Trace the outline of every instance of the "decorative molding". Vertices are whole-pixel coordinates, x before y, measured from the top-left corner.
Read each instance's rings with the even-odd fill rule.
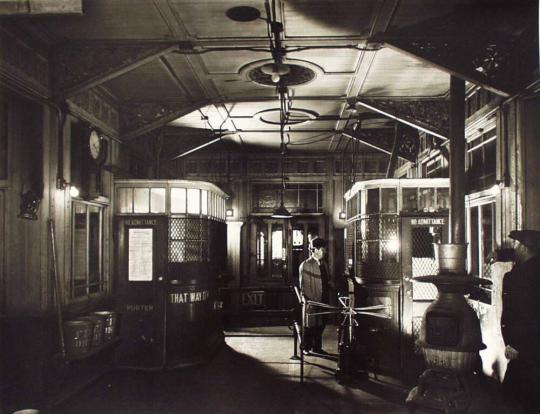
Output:
[[[405,126],[400,129],[400,133],[398,136],[397,144],[396,146],[397,156],[411,162],[416,162],[418,157],[419,149],[420,146],[418,130]]]
[[[165,102],[151,101],[147,102],[134,101],[128,102],[121,106],[120,117],[120,128],[123,139],[131,139],[165,125],[175,119],[193,111],[205,105],[206,102],[197,103],[177,102]]]
[[[532,81],[532,75],[538,64],[538,11],[533,2],[519,2],[519,4],[508,3],[491,8],[474,5],[457,8],[453,13],[420,22],[420,23],[390,31],[381,36],[377,40],[389,46],[460,78],[481,86],[490,91],[507,97],[520,91]]]
[[[394,148],[394,131],[387,129],[358,129],[348,128],[344,131],[344,134],[370,147],[378,150],[383,153],[391,155]],[[401,158],[407,161],[415,162],[417,158],[420,144],[417,130],[403,125],[400,131],[396,145],[396,155]]]
[[[8,84],[42,98],[46,98],[50,96],[50,89],[49,74],[50,70],[49,63],[46,58],[42,56],[17,37],[6,31],[4,28],[0,27],[0,49],[1,51],[0,78],[6,81]]]
[[[348,128],[344,130],[344,134],[373,148],[387,154],[391,154],[393,146],[394,137],[393,134],[393,130],[383,129],[356,129],[356,125],[354,128]]]
[[[392,38],[385,41],[388,45],[430,64],[448,73],[483,87],[502,96],[509,96],[516,91],[517,87],[508,82],[502,75],[504,66],[509,64],[511,51],[514,45],[507,39],[503,41],[491,41],[484,44],[478,44],[465,48],[463,43],[459,40],[433,39],[422,39]]]
[[[419,129],[436,136],[444,138],[448,137],[449,131],[449,102],[444,99],[440,99],[436,100],[400,99],[393,100],[389,99],[360,99],[357,103],[368,108],[393,118],[412,127]]]
[[[108,100],[100,93],[93,89],[78,94],[72,97],[67,100],[70,111],[75,114],[83,118],[99,128],[114,138],[118,138],[120,129],[119,110]]]
[[[98,85],[132,70],[164,55],[178,49],[178,45],[134,45],[122,43],[115,44],[111,43],[106,45],[69,45],[58,50],[54,55],[54,73],[53,71],[55,94],[63,96],[69,96]]]

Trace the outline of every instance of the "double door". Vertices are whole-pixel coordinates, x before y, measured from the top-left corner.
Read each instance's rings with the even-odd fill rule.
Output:
[[[249,282],[250,286],[263,285],[273,285],[277,284],[296,285],[298,281],[300,264],[309,257],[309,242],[316,237],[326,238],[327,229],[325,215],[313,217],[297,217],[290,220],[285,220],[257,217],[252,218],[250,222],[250,239],[249,243],[250,261]]]

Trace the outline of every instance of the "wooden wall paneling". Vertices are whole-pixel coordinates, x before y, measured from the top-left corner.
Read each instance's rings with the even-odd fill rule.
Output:
[[[11,314],[21,306],[16,288],[17,277],[21,267],[21,258],[23,250],[21,246],[22,238],[22,228],[16,229],[19,225],[17,215],[19,207],[18,202],[20,199],[20,183],[21,179],[17,171],[20,164],[20,157],[19,157],[21,142],[20,119],[21,115],[20,106],[17,100],[11,99],[8,108],[8,158],[10,161],[8,165],[9,188],[7,195],[7,208],[8,214],[7,218],[6,269],[6,301],[5,305],[7,314]]]
[[[512,193],[509,200],[511,204],[509,214],[510,216],[509,229],[517,229],[521,225],[520,196],[520,190],[522,187],[522,181],[520,177],[521,172],[520,169],[522,165],[520,161],[521,155],[521,146],[518,133],[519,127],[517,124],[518,114],[517,102],[513,101],[508,106],[508,126],[507,131],[509,139],[509,150],[512,155],[509,161],[510,167],[511,185],[510,189]]]
[[[112,263],[114,255],[113,252],[114,245],[113,240],[113,226],[114,204],[114,196],[113,192],[114,186],[114,174],[103,170],[103,190],[104,194],[110,201],[110,205],[104,209],[104,234],[103,241],[104,239],[103,254],[103,275],[108,282],[108,292],[112,292],[113,280],[114,274],[112,270]]]
[[[8,117],[8,105],[6,101],[0,98],[0,180],[6,180],[8,177],[8,136],[7,131],[8,125],[7,121]]]
[[[6,295],[5,286],[5,246],[6,237],[5,230],[5,216],[6,212],[5,207],[5,195],[6,191],[4,189],[0,189],[0,314],[3,314],[5,309],[5,293]]]
[[[20,294],[30,296],[28,305],[32,314],[42,314],[42,295],[44,289],[42,275],[43,246],[46,224],[44,217],[46,213],[46,204],[43,198],[37,214],[38,220],[31,220],[17,219],[24,227],[25,234],[24,243],[24,250],[26,258],[24,265],[24,276],[27,286],[26,293],[21,289]],[[29,185],[41,194],[42,198],[44,194],[43,187],[44,178],[43,173],[43,109],[41,105],[26,103],[22,109],[23,115],[21,120],[23,125],[21,140],[23,144],[21,158],[23,168],[28,170],[27,182],[22,183],[22,191],[26,191]],[[27,148],[32,148],[31,152]]]
[[[41,202],[39,217],[40,231],[41,236],[39,249],[40,253],[40,265],[39,270],[41,290],[40,311],[45,312],[52,306],[52,294],[50,273],[51,265],[51,258],[50,241],[48,221],[53,211],[51,204],[54,202],[54,198],[56,170],[56,156],[53,150],[55,147],[53,140],[53,130],[51,109],[47,106],[41,106],[42,118],[42,126],[41,130],[42,148],[42,164],[43,198]]]
[[[4,46],[2,49],[2,65],[0,65],[0,75],[5,80],[19,92],[27,96],[47,98],[51,95],[50,82],[50,68],[48,59],[44,55],[44,53],[37,50],[22,38],[12,33],[4,25],[0,27],[0,41]]]
[[[65,191],[57,188],[57,182],[59,141],[58,138],[60,125],[56,110],[49,107],[47,111],[49,118],[49,135],[47,139],[47,149],[48,155],[47,159],[48,171],[46,183],[48,187],[49,207],[49,211],[46,219],[53,219],[55,227],[55,234],[57,269],[57,275],[62,282],[64,253],[63,249],[64,233],[63,224],[64,220],[65,198]],[[48,266],[49,275],[48,277],[49,307],[55,308],[54,295],[54,282],[52,278],[52,262],[51,237],[49,229],[48,222],[46,222],[46,242],[49,263]],[[63,299],[63,291],[59,296]]]
[[[540,148],[538,142],[540,127],[540,98],[536,97],[531,99],[523,99],[520,106],[521,108],[519,123],[522,127],[521,130],[523,150],[522,153],[523,156],[522,161],[523,180],[521,194],[523,198],[523,228],[529,229],[540,230],[540,216],[538,213],[538,207],[540,204],[540,191],[537,184],[538,176],[540,169]]]
[[[9,182],[8,199],[7,236],[9,240],[6,247],[6,313],[11,314],[32,314],[39,310],[40,304],[40,288],[39,283],[35,283],[34,274],[36,263],[35,257],[33,257],[35,243],[28,239],[39,239],[39,225],[34,221],[19,218],[21,194],[29,188],[28,184],[31,180],[32,175],[29,169],[28,152],[29,143],[24,125],[28,120],[27,115],[32,109],[32,105],[28,102],[13,98],[10,102],[8,112],[8,156],[10,160],[8,169]]]
[[[72,212],[71,205],[71,198],[68,191],[63,191],[63,201],[64,207],[60,213],[61,220],[57,227],[62,229],[61,244],[58,249],[62,251],[63,260],[61,261],[63,271],[61,277],[64,298],[64,303],[69,302],[70,286],[71,262],[71,216]],[[70,138],[72,130],[72,122],[74,122],[74,118],[70,116],[64,126],[63,158],[64,160],[64,178],[71,183],[71,142]]]

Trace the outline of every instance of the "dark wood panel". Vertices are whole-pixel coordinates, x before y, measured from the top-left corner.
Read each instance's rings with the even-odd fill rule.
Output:
[[[0,100],[0,179],[7,179],[8,147],[8,136],[7,132],[8,122],[8,111],[7,102]]]

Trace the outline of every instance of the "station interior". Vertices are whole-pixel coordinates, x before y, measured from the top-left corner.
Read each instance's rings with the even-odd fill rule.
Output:
[[[508,360],[501,328],[504,277],[515,265],[513,231],[540,231],[540,122],[539,1],[525,0],[0,0],[0,414],[73,413],[491,413],[526,413],[502,392]],[[313,262],[327,296],[309,298],[303,284]],[[323,321],[322,346],[308,347],[314,320]],[[531,310],[532,316],[540,314],[540,298]]]

